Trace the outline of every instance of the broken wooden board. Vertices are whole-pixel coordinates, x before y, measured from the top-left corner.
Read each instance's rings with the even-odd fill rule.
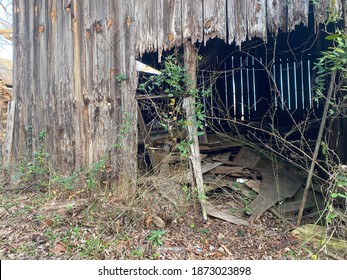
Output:
[[[259,194],[248,206],[251,210],[252,215],[250,216],[249,221],[252,223],[258,219],[266,210],[273,206],[278,202],[286,198],[292,197],[298,190],[302,185],[304,181],[304,178],[295,173],[294,169],[291,168],[287,165],[280,166],[278,162],[274,167],[274,163],[268,159],[263,159],[259,161],[257,167],[262,168],[262,181],[261,188]]]
[[[217,177],[213,178],[209,176],[205,176],[204,179],[204,186],[205,192],[211,191],[219,188],[223,188],[226,187],[240,194],[244,197],[251,199],[253,199],[256,197],[256,193],[251,189],[249,188],[244,184],[236,182],[227,178],[219,178]]]
[[[257,153],[256,152],[244,147],[242,147],[238,154],[235,157],[233,161],[234,164],[240,166],[244,166],[255,167],[260,160],[261,159],[261,155]]]
[[[220,165],[222,166],[218,166],[210,171],[210,172],[216,175],[228,175],[234,177],[254,177],[254,174],[250,171],[249,170],[239,166],[230,166]]]
[[[231,155],[231,152],[224,152],[226,153],[219,154],[211,158],[215,161],[219,161],[221,162],[228,161]]]
[[[276,208],[279,213],[285,213],[283,214],[293,213],[297,213],[299,210],[301,205],[301,201],[294,201],[292,202],[286,202]],[[307,200],[306,204],[304,209],[307,210],[312,208],[315,206],[315,202],[311,200]]]
[[[229,133],[217,134],[208,134],[208,143],[200,143],[200,150],[203,151],[210,152],[217,151],[221,151],[229,148],[236,147],[241,147],[242,145],[240,139],[239,140],[237,136],[234,136],[232,132],[227,132]]]
[[[219,210],[218,208],[211,204],[210,203],[206,203],[206,211],[209,216],[215,217],[225,221],[230,222],[234,224],[239,225],[250,226],[250,223],[246,220],[241,219],[234,216],[224,211]]]
[[[77,200],[56,201],[47,203],[42,206],[42,210],[55,210],[63,208],[67,208],[74,207],[78,205],[81,205],[87,202],[87,200],[85,199],[79,199]]]
[[[245,182],[245,186],[246,185],[251,189],[257,193],[261,192],[260,191],[261,183],[261,181],[257,180],[248,180]]]
[[[202,174],[204,174],[210,171],[215,169],[216,168],[222,165],[224,163],[220,162],[211,162],[213,163],[208,163],[202,164]]]

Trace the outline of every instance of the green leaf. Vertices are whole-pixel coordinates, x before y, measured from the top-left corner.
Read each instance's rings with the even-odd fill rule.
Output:
[[[336,193],[332,193],[331,196],[333,198],[337,198],[338,196],[338,194]]]
[[[339,34],[332,34],[334,35],[329,35],[324,38],[327,40],[334,40],[338,38],[339,36]]]

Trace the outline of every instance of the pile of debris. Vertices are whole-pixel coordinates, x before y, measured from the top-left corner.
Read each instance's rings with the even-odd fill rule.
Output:
[[[201,171],[203,175],[203,186],[208,198],[206,205],[206,211],[208,215],[240,225],[252,225],[265,211],[269,210],[279,217],[294,217],[300,207],[306,174],[292,165],[277,158],[272,155],[271,157],[260,149],[252,149],[241,145],[239,141],[224,141],[215,135],[209,135],[208,141],[200,144]],[[171,201],[178,205],[183,196],[182,187],[191,183],[193,176],[189,168],[176,168],[181,159],[178,154],[166,152],[162,149],[152,149],[152,159],[155,155],[158,172],[146,179],[153,186],[163,195]],[[306,213],[318,213],[324,208],[324,199],[320,193],[312,191],[305,206]],[[165,146],[165,140],[161,144],[157,142],[154,146],[160,145]]]

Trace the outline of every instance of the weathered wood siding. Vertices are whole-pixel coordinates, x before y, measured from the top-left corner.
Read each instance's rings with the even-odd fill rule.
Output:
[[[133,181],[136,168],[137,134],[136,104],[135,95],[137,83],[135,65],[135,21],[134,0],[120,1],[101,1],[87,0],[83,1],[43,0],[30,1],[14,0],[14,45],[15,49],[14,72],[14,98],[11,105],[14,109],[14,118],[9,121],[8,138],[6,149],[6,155],[9,160],[15,160],[27,154],[32,154],[38,147],[38,136],[41,130],[47,132],[45,146],[53,165],[68,173],[89,165],[101,159],[109,160],[114,169],[112,178],[128,178]],[[127,80],[117,83],[116,75],[123,75]]]
[[[160,57],[163,50],[176,46],[180,46],[188,41],[205,43],[211,38],[217,37],[240,46],[245,40],[257,37],[266,40],[267,32],[291,31],[299,24],[308,25],[309,0],[193,0],[189,1],[175,0],[38,0],[32,1],[14,0],[14,44],[15,50],[14,73],[14,96],[10,109],[5,150],[5,158],[10,161],[14,161],[37,150],[39,131],[46,131],[48,136],[45,143],[53,165],[68,173],[104,158],[110,161],[114,169],[111,177],[117,180],[134,180],[136,169],[137,136],[135,56],[140,56],[147,51],[158,51]],[[317,24],[326,21],[328,9],[341,13],[342,0],[321,0],[314,6],[314,16]],[[117,82],[116,76],[127,77],[125,81]]]
[[[308,21],[310,0],[192,0],[188,1],[172,0],[150,0],[146,1],[136,1],[136,23],[138,35],[136,41],[137,56],[141,56],[146,51],[158,51],[160,56],[163,50],[167,50],[173,46],[180,46],[188,40],[205,43],[211,38],[217,37],[226,41],[230,44],[234,42],[238,46],[248,39],[256,37],[267,40],[268,31],[277,34],[280,29],[285,32],[294,30],[296,26],[302,24],[308,26]],[[316,24],[324,22],[328,16],[328,9],[341,15],[342,3],[346,0],[317,0],[313,10]]]

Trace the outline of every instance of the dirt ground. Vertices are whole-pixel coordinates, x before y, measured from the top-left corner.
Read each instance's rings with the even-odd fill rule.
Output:
[[[303,244],[290,233],[291,226],[267,212],[251,227],[239,226],[211,217],[203,223],[199,207],[191,202],[186,208],[174,212],[170,207],[158,206],[154,200],[148,201],[146,205],[128,206],[114,195],[109,195],[104,197],[89,195],[84,197],[77,193],[64,193],[64,196],[54,191],[36,191],[22,193],[2,192],[0,198],[0,259],[151,259],[205,259],[212,260],[233,259],[237,260],[252,259],[272,260],[276,259],[307,259],[326,258],[323,254],[319,254],[307,244]],[[156,213],[165,223],[164,228],[158,228],[154,225],[149,223],[149,213],[153,213],[153,209],[160,209]],[[58,201],[63,201],[60,207]],[[77,201],[75,205],[68,204]],[[156,196],[150,195],[152,200]]]

